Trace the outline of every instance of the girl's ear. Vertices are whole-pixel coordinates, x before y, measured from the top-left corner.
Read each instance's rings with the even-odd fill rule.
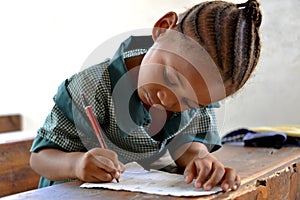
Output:
[[[152,30],[152,37],[155,42],[158,37],[159,37],[161,33],[163,33],[168,29],[173,29],[176,25],[178,18],[177,14],[174,12],[169,12],[166,14],[157,21],[154,26]]]

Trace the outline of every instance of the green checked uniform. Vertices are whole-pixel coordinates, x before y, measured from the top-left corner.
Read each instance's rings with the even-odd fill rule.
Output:
[[[59,86],[57,93],[54,97],[55,104],[45,121],[44,125],[40,128],[31,148],[31,152],[36,152],[44,148],[55,148],[67,152],[85,152],[95,147],[99,147],[99,143],[89,122],[82,103],[81,93],[84,93],[96,116],[103,131],[105,140],[109,148],[117,153],[121,162],[126,163],[132,161],[136,161],[146,167],[162,155],[168,149],[175,149],[185,143],[194,141],[204,143],[210,151],[214,151],[221,147],[220,138],[217,131],[215,115],[213,110],[218,104],[211,105],[203,108],[193,108],[180,113],[173,113],[173,115],[165,124],[158,137],[153,138],[146,133],[152,120],[150,115],[144,107],[137,94],[136,90],[136,86],[128,77],[124,76],[127,71],[123,59],[133,56],[144,54],[153,43],[151,36],[132,36],[125,40],[120,46],[114,57],[103,62],[85,69],[66,80]],[[49,186],[57,183],[41,177],[41,179],[39,187]]]

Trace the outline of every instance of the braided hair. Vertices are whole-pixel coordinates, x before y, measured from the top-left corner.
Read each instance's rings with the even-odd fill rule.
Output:
[[[176,28],[180,32],[191,37],[204,47],[218,67],[226,87],[226,95],[230,95],[242,87],[249,78],[258,62],[261,46],[259,34],[259,29],[262,17],[259,7],[259,3],[255,0],[248,0],[246,3],[238,4],[222,1],[213,1],[203,2],[194,6],[190,9],[180,15],[178,24]]]

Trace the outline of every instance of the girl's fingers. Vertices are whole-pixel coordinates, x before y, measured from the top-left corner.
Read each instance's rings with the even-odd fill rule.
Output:
[[[192,182],[194,178],[196,178],[195,183],[195,187],[199,188],[202,187],[206,190],[210,190],[215,186],[220,183],[221,183],[222,190],[227,191],[228,189],[235,190],[240,186],[241,182],[240,178],[237,174],[235,170],[230,168],[224,168],[223,164],[218,164],[214,166],[215,165],[211,163],[199,162],[191,162],[186,168],[184,172],[185,180],[186,183],[190,183]]]
[[[224,191],[227,191],[228,189],[235,190],[239,187],[241,182],[240,177],[239,177],[234,169],[227,168],[225,169],[226,173],[226,174],[222,183],[221,186]]]
[[[125,165],[123,163],[119,162],[118,170],[122,173],[125,171]]]
[[[237,175],[236,178],[235,182],[231,187],[232,190],[237,190],[241,183],[241,180],[239,175]]]
[[[95,159],[95,164],[101,172],[101,170],[102,170],[110,174],[114,177],[118,178],[120,175],[119,169],[115,167],[114,163],[109,159],[105,157],[100,156],[96,156]]]
[[[90,153],[96,158],[100,156],[100,157],[104,157],[111,161],[113,163],[114,167],[114,168],[119,170],[120,166],[119,167],[120,163],[121,162],[119,162],[117,154],[113,151],[106,149],[99,148],[95,148],[91,150]]]
[[[91,182],[108,182],[112,181],[114,177],[109,173],[106,172],[106,171],[99,169],[101,170],[99,170],[95,173],[93,173],[93,175],[91,177],[92,180],[88,181]]]
[[[214,166],[212,170],[213,170],[211,175],[207,181],[205,183],[203,187],[205,190],[209,190],[211,189],[219,183],[220,183],[220,182],[224,176],[225,172],[225,170],[223,166],[221,165],[216,165],[218,166]]]
[[[185,182],[188,184],[192,182],[195,176],[195,167],[193,162],[189,163],[186,167],[184,171]]]
[[[203,185],[210,176],[211,174],[212,167],[212,163],[211,162],[207,162],[203,161],[201,162],[197,162],[195,163],[197,170],[197,177],[195,181],[195,187],[199,188],[203,186]]]
[[[76,164],[75,169],[76,176],[80,179],[84,181],[94,181],[92,182],[110,181],[115,178],[119,180],[121,173],[125,170],[125,166],[118,160],[118,157],[116,153],[110,150],[98,148],[95,148],[83,154],[82,155]]]

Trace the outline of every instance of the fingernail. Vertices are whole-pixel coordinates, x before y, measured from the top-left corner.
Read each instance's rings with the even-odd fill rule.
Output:
[[[195,186],[196,188],[200,188],[201,187],[201,183],[197,182],[195,182]]]
[[[223,186],[225,191],[227,191],[229,187],[230,186],[226,183],[227,184],[223,184],[225,185]]]
[[[236,183],[233,187],[234,190],[237,190],[238,185],[237,187]]]
[[[184,174],[184,178],[186,182],[188,178],[188,174]]]
[[[120,176],[120,172],[118,170],[115,175],[115,178],[119,178]]]
[[[188,180],[188,176],[185,176],[184,178],[186,183]]]
[[[210,190],[211,189],[211,185],[205,185],[204,188],[206,190]]]

